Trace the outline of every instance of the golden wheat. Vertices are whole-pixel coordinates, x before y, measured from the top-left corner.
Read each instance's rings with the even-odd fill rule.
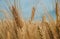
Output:
[[[48,14],[48,11],[44,5],[43,7],[45,11],[44,11],[46,15],[48,16],[49,19],[49,22],[47,22],[46,17],[45,15],[42,17],[42,21],[37,21],[37,22],[35,21],[35,22],[32,22],[34,20],[35,11],[36,9],[34,7],[32,8],[32,15],[31,16],[30,22],[29,21],[24,21],[24,19],[22,19],[22,17],[19,17],[18,13],[19,14],[18,7],[17,4],[15,4],[16,3],[16,0],[15,0],[14,5],[10,6],[11,5],[9,1],[8,5],[10,8],[9,9],[10,10],[13,16],[13,19],[8,18],[10,17],[9,14],[6,13],[10,13],[4,10],[3,10],[2,11],[0,10],[0,12],[3,12],[6,18],[2,20],[0,20],[0,39],[60,39],[60,21],[58,22],[58,20],[56,22],[56,25],[55,22],[50,14]],[[58,15],[57,15],[58,13],[57,12],[59,11],[56,12],[57,13],[56,16],[57,16],[57,18],[56,19],[58,19]],[[60,20],[60,19],[59,20]]]

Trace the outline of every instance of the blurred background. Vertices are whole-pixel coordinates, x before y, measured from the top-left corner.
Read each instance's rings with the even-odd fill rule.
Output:
[[[46,8],[47,11],[48,11],[48,13],[52,15],[53,18],[54,18],[54,21],[56,19],[56,12],[55,9],[56,9],[56,0],[18,0],[19,1],[19,5],[18,2],[17,3],[19,6],[18,6],[21,12],[21,15],[22,15],[23,19],[28,20],[31,17],[32,9],[34,7],[35,8],[35,17],[34,17],[34,20],[41,20],[41,19],[45,12],[44,12],[45,11],[43,8]],[[0,0],[0,11],[1,9],[5,9],[5,10],[9,11],[8,7],[9,8],[9,6],[11,6],[14,5],[14,0],[9,0],[9,1],[6,1],[6,0]],[[3,12],[0,12],[0,19],[3,19],[4,18]],[[16,0],[17,1],[17,0]],[[9,13],[9,12],[8,13]]]

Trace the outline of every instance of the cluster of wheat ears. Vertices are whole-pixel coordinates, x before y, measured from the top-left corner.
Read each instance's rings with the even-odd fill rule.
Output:
[[[19,16],[18,12],[19,14],[19,10],[17,8],[15,2],[16,2],[15,0],[14,5],[10,6],[9,5],[9,9],[12,15],[13,19],[9,19],[9,15],[8,14],[9,12],[5,10],[0,10],[0,12],[3,12],[6,18],[7,19],[0,20],[0,39],[60,39],[60,21],[58,13],[57,3],[56,6],[56,21],[54,21],[51,15],[47,13],[49,12],[45,9],[47,8],[43,8],[46,10],[44,10],[46,15],[48,16],[49,20],[49,22],[46,21],[46,17],[44,16],[42,17],[42,21],[37,22],[39,21],[35,22],[33,22],[34,17],[35,13],[35,9],[36,10],[33,6],[32,11],[31,19],[28,21],[27,22],[23,20],[21,16]]]

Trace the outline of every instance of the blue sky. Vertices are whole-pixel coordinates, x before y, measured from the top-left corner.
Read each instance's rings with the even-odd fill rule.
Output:
[[[42,5],[44,4],[49,12],[52,16],[55,20],[56,19],[55,10],[55,2],[56,4],[55,0],[20,0],[20,8],[22,12],[22,15],[25,20],[30,18],[32,10],[33,5],[34,6],[36,10],[35,13],[35,18],[34,19],[40,20],[44,14],[44,11]],[[5,1],[6,0],[0,0],[0,9],[4,9],[8,10],[7,5]],[[1,12],[0,13],[0,17],[3,16]],[[10,0],[11,2],[12,5],[14,3],[12,2],[14,1]],[[41,4],[42,1],[43,4]]]

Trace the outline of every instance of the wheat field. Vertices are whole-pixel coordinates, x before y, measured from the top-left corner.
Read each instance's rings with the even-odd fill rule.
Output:
[[[0,10],[2,12],[4,12],[5,18],[6,19],[1,20],[0,18],[0,39],[60,39],[60,21],[58,13],[59,11],[57,7],[58,7],[56,4],[56,18],[55,22],[50,14],[47,14],[48,12],[48,10],[44,10],[46,11],[46,14],[47,15],[49,19],[49,23],[46,19],[46,16],[45,16],[42,17],[42,21],[34,21],[33,23],[35,12],[35,8],[33,6],[32,11],[31,17],[29,21],[25,21],[21,16],[19,16],[18,12],[19,14],[19,10],[17,9],[18,7],[17,8],[15,2],[16,2],[15,0],[14,5],[10,6],[9,9],[13,17],[13,19],[10,19],[9,16],[11,16],[7,13],[10,13],[5,10]]]

